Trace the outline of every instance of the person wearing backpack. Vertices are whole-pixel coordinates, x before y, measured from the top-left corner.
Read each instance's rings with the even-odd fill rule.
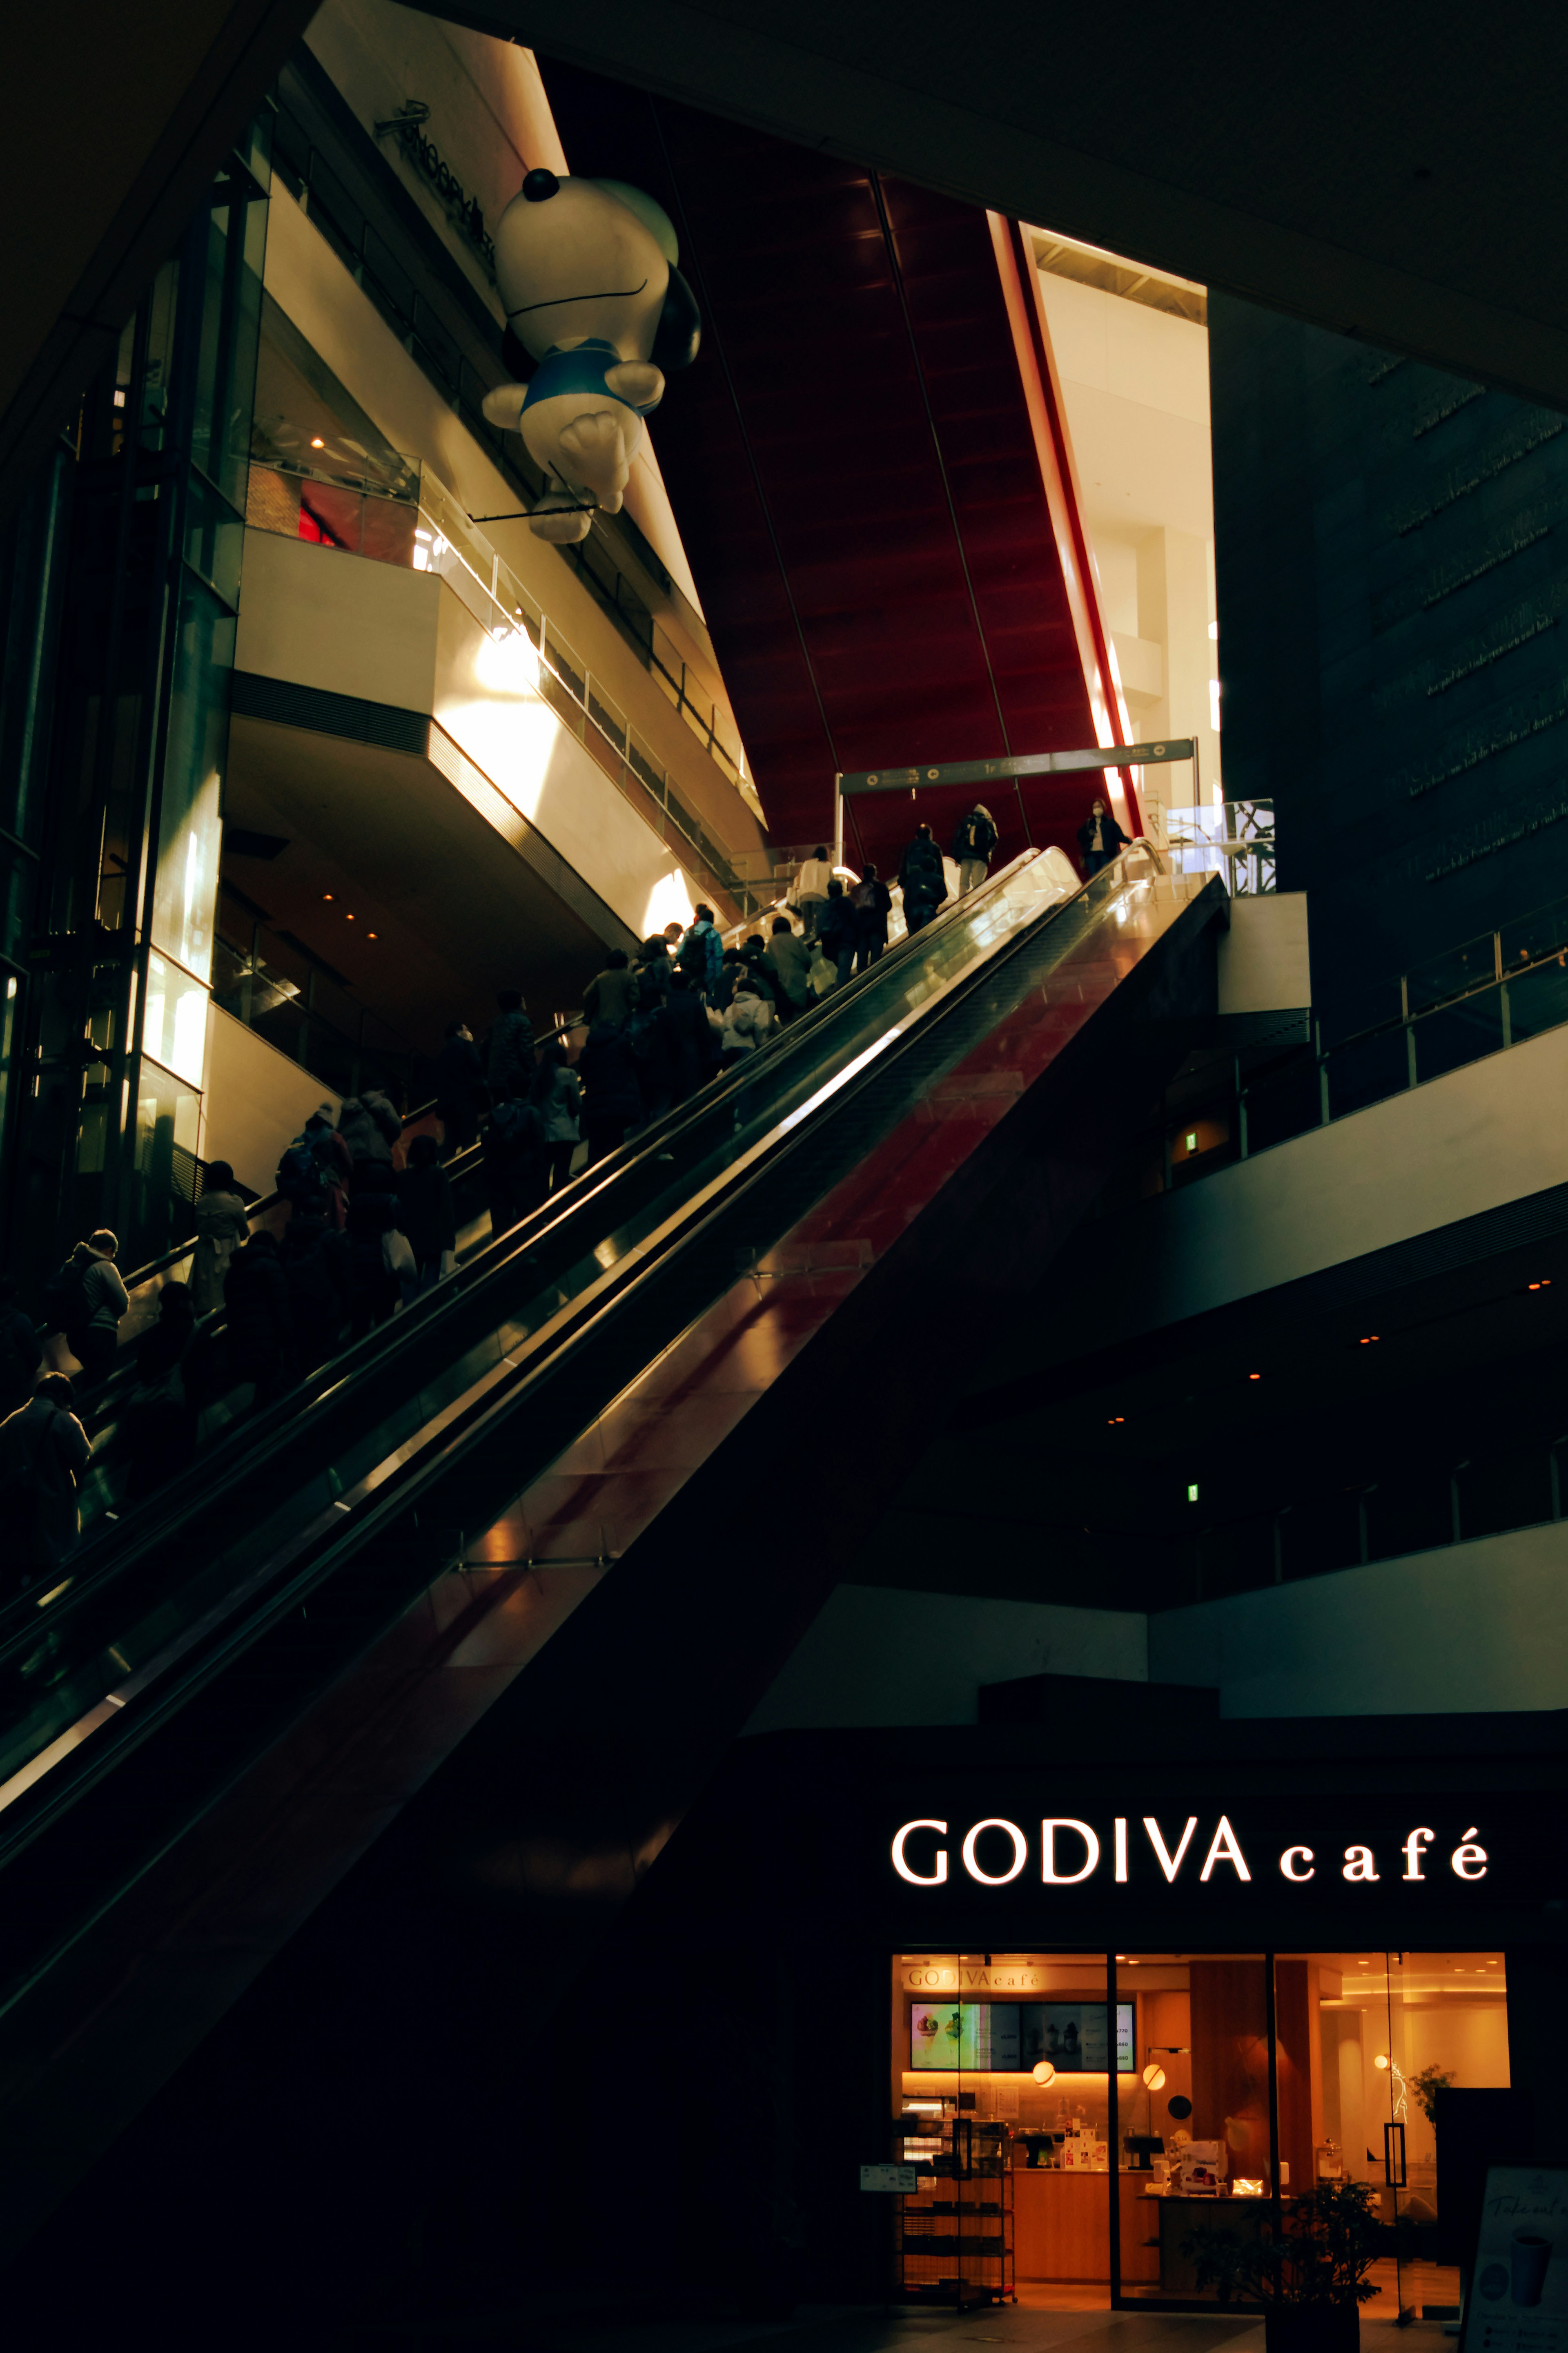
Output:
[[[952,841],[952,855],[958,865],[960,895],[966,895],[986,880],[990,859],[998,843],[998,831],[988,809],[978,802],[958,824]]]
[[[18,1306],[18,1286],[14,1277],[0,1274],[0,1417],[23,1406],[31,1395],[42,1356],[42,1348],[32,1321]]]
[[[68,1349],[81,1367],[83,1384],[94,1384],[111,1371],[116,1358],[118,1324],[129,1308],[129,1300],[115,1263],[119,1242],[112,1232],[103,1228],[78,1244],[45,1289],[46,1332],[63,1331]]]
[[[693,921],[682,940],[676,961],[688,974],[692,986],[711,1003],[717,989],[724,954],[722,940],[715,923],[711,908],[700,902],[694,911]]]
[[[190,1286],[191,1305],[195,1317],[203,1316],[222,1304],[224,1281],[236,1250],[247,1240],[249,1229],[245,1203],[234,1189],[234,1174],[229,1163],[215,1160],[205,1168],[201,1193],[195,1212],[196,1232]]]
[[[911,936],[930,922],[948,895],[942,860],[927,824],[921,822],[904,854],[899,876],[907,930]]]
[[[51,1372],[42,1377],[26,1404],[0,1422],[0,1511],[7,1537],[5,1557],[19,1590],[39,1574],[57,1568],[75,1546],[79,1531],[78,1493],[92,1451],[91,1441],[72,1409],[73,1386],[64,1375]]]
[[[401,1116],[384,1092],[368,1087],[361,1094],[345,1099],[340,1110],[336,1131],[348,1154],[353,1177],[356,1179],[363,1166],[371,1162],[388,1168],[392,1167],[394,1147],[400,1140],[403,1124]]]
[[[280,1159],[277,1175],[278,1192],[296,1208],[318,1194],[325,1198],[328,1213],[335,1228],[342,1229],[345,1220],[348,1188],[353,1167],[348,1147],[336,1130],[336,1114],[331,1104],[324,1102],[308,1119],[300,1134],[291,1141]]]

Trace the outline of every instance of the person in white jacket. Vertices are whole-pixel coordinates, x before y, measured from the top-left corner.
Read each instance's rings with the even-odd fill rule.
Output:
[[[721,1031],[721,1064],[730,1068],[765,1042],[774,1018],[773,1006],[755,990],[749,978],[743,978],[737,984],[735,994],[724,1014]]]
[[[795,902],[803,918],[805,938],[809,941],[816,936],[819,917],[827,897],[827,889],[833,871],[825,845],[817,845],[810,858],[803,861],[796,878]]]

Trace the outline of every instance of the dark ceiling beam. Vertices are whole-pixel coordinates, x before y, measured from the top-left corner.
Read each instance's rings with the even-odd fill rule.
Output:
[[[316,0],[160,0],[155,10],[129,11],[116,0],[71,0],[69,6],[17,9],[6,31],[5,67],[12,97],[0,170],[0,204],[7,227],[5,281],[6,333],[0,341],[0,512],[21,491],[34,464],[71,416],[87,385],[112,353],[122,329],[312,14]]]
[[[1293,17],[1260,17],[1251,0],[1221,0],[1200,15],[1133,0],[1109,24],[1099,10],[1049,5],[957,13],[942,0],[812,0],[766,14],[749,0],[483,0],[434,1],[433,10],[563,59],[1027,220],[1552,406],[1568,407],[1568,268],[1557,227],[1563,175],[1561,122],[1568,82],[1568,21],[1525,0],[1500,0],[1481,17],[1449,0],[1414,12],[1331,0]]]

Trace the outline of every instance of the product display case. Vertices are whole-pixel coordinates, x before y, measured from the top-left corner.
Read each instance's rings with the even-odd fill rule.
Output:
[[[951,2305],[957,2308],[1016,2300],[1015,2284],[1013,2133],[1006,2122],[963,2114],[945,2101],[939,2114],[905,2115],[895,2122],[894,2161],[915,2167],[919,2187],[894,2199],[894,2294],[900,2301]]]

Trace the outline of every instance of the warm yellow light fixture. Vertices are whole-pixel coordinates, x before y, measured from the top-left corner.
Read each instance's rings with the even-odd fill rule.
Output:
[[[1151,2062],[1142,2072],[1142,2082],[1152,2092],[1156,2092],[1163,2087],[1167,2080],[1165,2071],[1155,2062]]]
[[[1373,2063],[1376,2068],[1381,2071],[1385,2071],[1389,2068],[1390,2061],[1387,2055],[1380,2053],[1375,2056]]]
[[[315,449],[324,448],[324,439],[319,436],[311,438],[310,447]]]
[[[1047,2085],[1054,2081],[1057,2072],[1053,2063],[1047,2060],[1042,2060],[1035,2064],[1032,2072],[1035,2082],[1043,2086]]]

